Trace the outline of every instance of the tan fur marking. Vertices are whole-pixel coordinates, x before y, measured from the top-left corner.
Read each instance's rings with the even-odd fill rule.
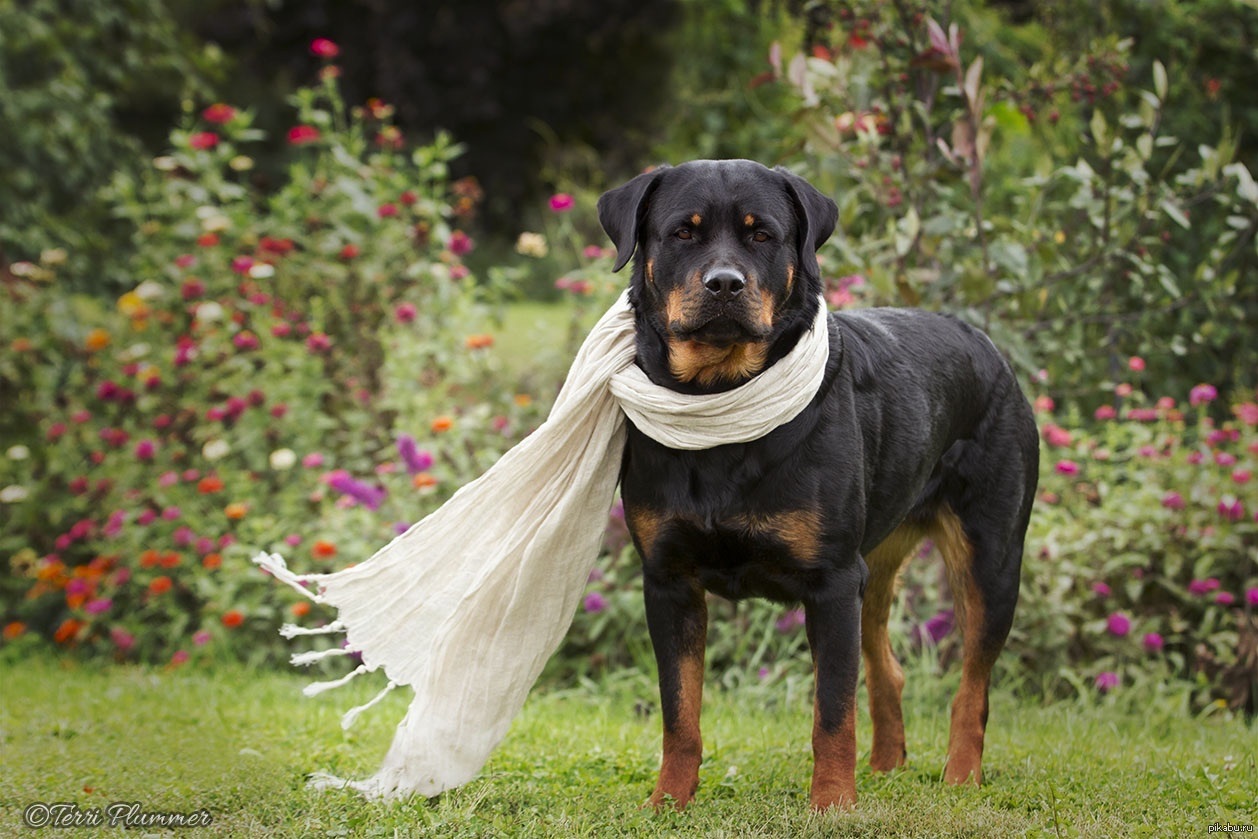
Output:
[[[793,557],[805,562],[814,562],[820,554],[822,522],[821,517],[817,511],[808,509],[779,512],[761,516],[743,515],[736,517],[733,521],[735,526],[748,531],[753,534],[768,534],[784,542]]]
[[[825,732],[820,723],[820,715],[815,697],[814,725],[812,736],[814,763],[810,800],[812,809],[820,811],[833,807],[850,810],[855,805],[857,797],[855,783],[856,744],[855,727],[856,705],[853,697],[848,710],[838,728],[832,732]]]
[[[666,300],[665,313],[668,323],[670,324],[683,322],[686,312],[684,291],[680,288],[675,288],[669,292]]]
[[[677,725],[673,731],[665,730],[663,736],[662,761],[656,787],[650,799],[650,804],[657,809],[664,805],[667,799],[671,798],[676,809],[681,810],[692,800],[698,784],[698,772],[702,757],[702,741],[700,723],[704,673],[704,652],[702,647],[687,654],[680,661],[681,679]]]
[[[792,293],[795,280],[796,269],[794,264],[788,264],[786,270],[786,293],[788,297]],[[648,262],[648,269],[650,268],[650,264]]]
[[[654,270],[654,258],[646,260],[646,276],[649,283],[653,284],[655,283]]]
[[[928,532],[944,559],[958,622],[962,629],[963,657],[961,682],[952,705],[947,764],[945,771],[945,782],[952,784],[980,784],[982,779],[981,762],[984,742],[988,703],[987,698],[991,669],[995,659],[980,648],[984,612],[982,602],[972,578],[973,548],[966,535],[960,519],[950,510],[944,510]]]
[[[637,541],[638,546],[644,554],[650,554],[665,519],[659,512],[646,508],[635,507],[626,509],[626,522],[631,533]]]
[[[758,310],[757,319],[761,327],[767,331],[771,331],[774,323],[775,305],[775,301],[772,295],[761,291],[761,305]],[[753,277],[749,279],[749,286],[758,289],[758,285]]]
[[[702,386],[707,386],[717,382],[734,382],[750,379],[763,368],[769,347],[768,342],[750,342],[722,347],[718,347],[697,342],[670,338],[668,342],[670,371],[681,382],[695,382]]]
[[[690,222],[695,226],[700,226],[702,222],[702,216],[698,213],[696,213],[691,216]]]
[[[756,223],[756,217],[749,213],[744,216],[743,222],[746,227],[753,227]]]
[[[912,555],[924,536],[923,531],[910,525],[903,525],[894,531],[865,558],[869,573],[861,614],[861,639],[866,671],[866,683],[873,726],[873,742],[870,759],[871,768],[875,771],[888,771],[902,765],[906,758],[906,752],[901,699],[904,682],[903,672],[892,651],[886,623],[897,592],[900,571],[906,559]]]

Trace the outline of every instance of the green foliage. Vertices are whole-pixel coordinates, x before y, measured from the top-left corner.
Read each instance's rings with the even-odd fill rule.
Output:
[[[72,267],[69,275],[85,289],[117,288],[124,281],[115,243],[127,235],[110,216],[108,202],[97,195],[118,169],[135,170],[142,156],[140,137],[154,127],[163,132],[181,97],[206,90],[205,77],[216,70],[216,54],[193,43],[179,28],[168,3],[157,0],[124,0],[103,4],[88,0],[34,0],[0,4],[0,125],[0,193],[5,196],[0,225],[0,261],[31,261],[47,250],[64,256]]]

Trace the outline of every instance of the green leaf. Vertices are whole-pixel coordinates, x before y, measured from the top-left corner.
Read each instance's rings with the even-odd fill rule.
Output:
[[[1172,220],[1185,229],[1191,229],[1191,222],[1185,213],[1169,199],[1165,199],[1160,202],[1160,206]]]
[[[1165,101],[1168,90],[1168,79],[1165,67],[1160,61],[1155,61],[1153,65],[1154,87],[1159,100]]]

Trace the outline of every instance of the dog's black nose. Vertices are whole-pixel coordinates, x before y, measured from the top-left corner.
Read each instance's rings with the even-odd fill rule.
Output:
[[[732,269],[724,268],[717,268],[709,272],[704,278],[704,284],[711,294],[721,299],[731,299],[741,293],[746,284],[745,278],[742,273]]]

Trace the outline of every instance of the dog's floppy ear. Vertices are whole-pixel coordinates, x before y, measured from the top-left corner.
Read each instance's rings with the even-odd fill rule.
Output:
[[[660,176],[669,166],[659,166],[651,171],[637,176],[622,186],[608,191],[599,198],[597,207],[600,223],[616,246],[617,256],[613,270],[618,271],[630,260],[636,248],[640,226],[644,218],[648,199],[658,182]]]
[[[837,219],[837,204],[801,177],[782,167],[778,167],[774,170],[783,176],[787,192],[794,203],[799,224],[799,256],[800,268],[807,276],[819,278],[820,272],[816,257],[817,250],[833,233]]]

